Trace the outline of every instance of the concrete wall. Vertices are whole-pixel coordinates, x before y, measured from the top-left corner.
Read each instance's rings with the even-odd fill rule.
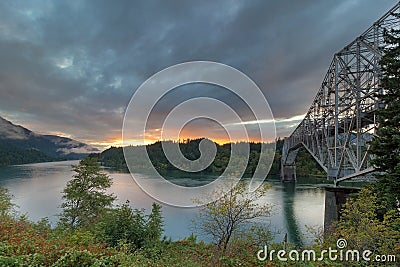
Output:
[[[281,181],[286,182],[295,182],[296,180],[296,170],[295,165],[284,165],[282,166],[281,175]]]

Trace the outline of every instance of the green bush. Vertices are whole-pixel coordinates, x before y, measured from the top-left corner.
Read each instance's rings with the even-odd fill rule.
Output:
[[[37,253],[33,253],[35,254],[24,255],[5,257],[7,256],[0,256],[0,266],[14,267],[29,267],[35,267],[44,266],[46,261],[45,257],[42,255]]]
[[[119,247],[127,245],[131,252],[144,247],[151,247],[159,243],[163,230],[163,222],[161,212],[161,206],[154,203],[150,215],[145,215],[144,210],[132,209],[127,201],[126,203],[115,209],[111,210],[97,226],[95,231],[98,239],[114,247]]]

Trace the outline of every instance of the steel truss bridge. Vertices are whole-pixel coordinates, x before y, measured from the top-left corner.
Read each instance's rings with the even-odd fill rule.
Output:
[[[327,173],[327,177],[334,180],[335,185],[342,181],[365,175],[374,171],[373,166],[369,162],[371,158],[368,141],[370,141],[375,133],[378,125],[375,111],[384,107],[379,101],[378,96],[384,93],[380,82],[382,75],[379,63],[386,45],[384,41],[384,30],[399,29],[400,18],[395,15],[400,13],[400,2],[351,43],[335,54],[318,92],[305,117],[290,136],[285,139],[282,154],[282,180],[296,180],[295,165],[295,158],[300,148],[304,147]]]

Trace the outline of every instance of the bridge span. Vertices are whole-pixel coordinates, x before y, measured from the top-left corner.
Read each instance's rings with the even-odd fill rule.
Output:
[[[379,95],[384,94],[381,84],[382,73],[379,63],[385,47],[384,32],[400,28],[400,17],[395,15],[400,13],[400,3],[398,3],[357,38],[334,55],[332,61],[316,96],[303,120],[289,137],[285,138],[282,154],[282,180],[289,181],[296,180],[295,159],[300,148],[304,147],[327,173],[327,178],[333,180],[336,185],[342,181],[365,175],[374,171],[373,167],[370,163],[369,142],[375,133],[378,126],[376,115],[376,110],[384,108],[383,104],[379,102]]]

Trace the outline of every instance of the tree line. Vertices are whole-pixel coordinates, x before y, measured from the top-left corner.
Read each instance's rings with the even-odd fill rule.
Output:
[[[92,154],[89,156],[98,158],[102,165],[106,167],[110,167],[119,170],[128,171],[122,147],[112,147],[98,154]],[[227,166],[230,159],[231,148],[232,144],[226,144],[220,145],[216,143],[217,152],[214,160],[202,173],[206,174],[219,175],[223,173]],[[170,163],[163,152],[162,143],[159,141],[146,146],[146,150],[153,165],[157,170],[164,171],[173,171],[180,172],[177,168]],[[324,171],[306,150],[301,150],[296,159],[296,168],[298,176],[320,175],[324,175]],[[248,143],[250,151],[249,158],[244,175],[249,176],[253,175],[258,163],[261,150],[261,143],[252,142]],[[189,139],[179,144],[182,153],[187,159],[194,160],[200,158],[199,144],[202,139],[197,139],[191,140]],[[283,144],[283,140],[279,138],[275,141],[276,150],[269,174],[275,176],[280,175],[281,161],[281,156]],[[143,166],[137,161],[134,168],[138,170]]]

